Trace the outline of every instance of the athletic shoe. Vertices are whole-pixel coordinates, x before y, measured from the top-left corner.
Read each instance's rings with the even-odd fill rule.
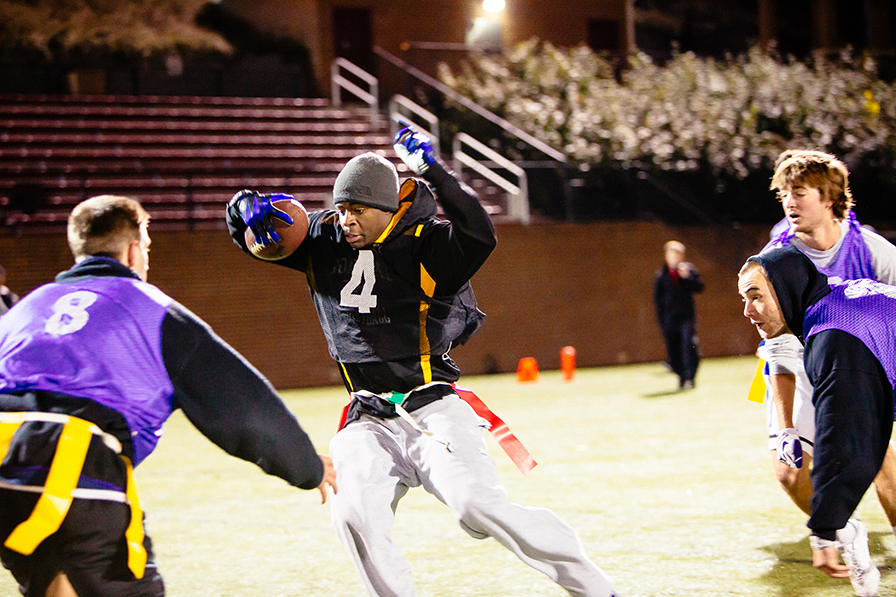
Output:
[[[868,534],[865,525],[857,519],[851,519],[847,522],[856,528],[856,535],[852,542],[848,543],[837,542],[837,546],[845,564],[849,569],[849,577],[856,594],[860,597],[875,597],[878,593],[880,581],[880,572],[871,560],[868,544]]]

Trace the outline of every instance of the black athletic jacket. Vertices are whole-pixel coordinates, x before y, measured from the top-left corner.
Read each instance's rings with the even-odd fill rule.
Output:
[[[497,245],[494,227],[472,190],[458,182],[439,161],[430,167],[423,180],[411,178],[402,183],[400,207],[383,242],[357,251],[346,242],[335,210],[312,212],[308,236],[295,253],[274,263],[305,272],[314,302],[332,357],[337,361],[348,392],[363,390],[378,394],[393,392],[404,393],[433,381],[455,382],[460,372],[447,353],[452,346],[464,343],[481,325],[484,314],[478,310],[469,281]],[[361,411],[380,417],[395,417],[394,407],[379,399],[354,398],[348,419],[350,423]],[[452,392],[448,386],[439,385],[413,393],[403,405],[410,411]],[[233,204],[228,206],[227,223],[235,243],[248,253],[243,238],[245,227]],[[436,199],[427,182],[434,188],[448,221],[436,218]]]

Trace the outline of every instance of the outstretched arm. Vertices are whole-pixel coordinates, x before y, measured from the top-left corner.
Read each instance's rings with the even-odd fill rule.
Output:
[[[203,435],[230,454],[256,464],[265,472],[282,478],[291,484],[304,489],[318,488],[327,482],[335,487],[335,478],[318,455],[307,435],[265,378],[248,362],[215,334],[205,323],[180,305],[174,304],[163,322],[162,349],[165,365],[174,386],[176,404]]]
[[[457,179],[444,163],[436,157],[429,140],[423,135],[408,125],[397,133],[394,145],[396,152],[412,171],[426,180],[432,187],[450,225],[438,228],[433,234],[439,245],[440,258],[424,264],[440,283],[458,287],[466,283],[481,266],[497,245],[497,239],[493,224],[474,191]]]
[[[790,333],[778,337],[765,340],[760,350],[760,356],[767,361],[769,369],[769,392],[777,414],[779,425],[777,451],[778,460],[792,468],[802,468],[802,445],[794,427],[793,414],[797,385],[797,375],[802,373],[802,346],[797,338]]]
[[[834,540],[836,531],[844,527],[880,469],[887,451],[892,429],[892,388],[875,356],[858,338],[841,330],[825,330],[808,337],[804,354],[806,371],[814,389],[814,396],[816,429],[813,467],[811,475],[813,488],[812,511],[807,526],[820,538]]]

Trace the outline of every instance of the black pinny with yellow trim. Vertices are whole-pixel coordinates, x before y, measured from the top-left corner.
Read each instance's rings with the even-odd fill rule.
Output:
[[[377,393],[390,391],[405,392],[433,381],[455,382],[460,372],[447,354],[451,347],[463,343],[480,328],[484,315],[478,308],[471,286],[465,277],[470,265],[458,261],[456,271],[452,266],[452,256],[458,253],[450,223],[436,217],[436,203],[429,186],[415,179],[407,179],[402,186],[400,208],[379,240],[368,248],[356,250],[345,241],[334,210],[311,213],[309,236],[297,252],[281,263],[306,272],[314,303],[332,356],[341,366],[341,372],[350,392],[362,389]]]

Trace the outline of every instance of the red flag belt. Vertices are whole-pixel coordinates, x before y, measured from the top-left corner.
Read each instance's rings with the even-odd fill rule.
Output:
[[[469,404],[477,414],[490,424],[490,431],[497,442],[514,463],[520,471],[524,475],[533,469],[537,463],[522,443],[510,430],[504,421],[488,408],[486,404],[471,390],[455,385],[454,388],[460,398]]]
[[[476,414],[486,420],[490,426],[490,432],[501,447],[524,476],[538,464],[522,443],[510,430],[504,421],[493,412],[489,408],[472,390],[452,384],[457,395],[471,406]],[[340,430],[344,427],[349,405],[345,405],[339,425]]]

